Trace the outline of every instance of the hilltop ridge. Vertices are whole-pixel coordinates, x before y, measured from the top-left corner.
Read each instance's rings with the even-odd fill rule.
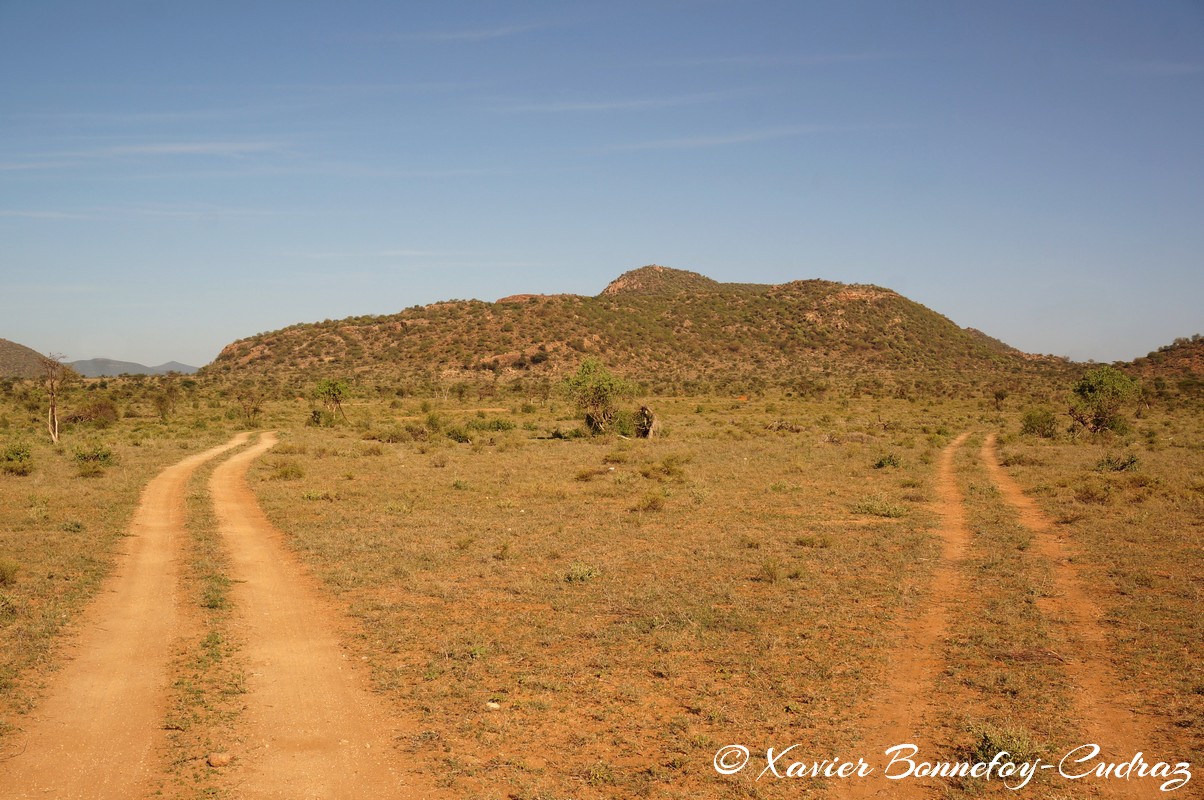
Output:
[[[517,294],[490,303],[474,300],[445,301],[392,314],[296,325],[232,342],[203,373],[231,376],[356,375],[380,380],[443,382],[459,380],[542,379],[571,370],[586,357],[597,356],[625,375],[661,386],[695,387],[739,383],[793,385],[861,375],[869,382],[899,374],[1024,372],[1052,361],[1027,355],[975,330],[960,328],[949,319],[884,287],[809,279],[777,284],[722,283],[694,272],[650,264],[621,274],[596,296]]]

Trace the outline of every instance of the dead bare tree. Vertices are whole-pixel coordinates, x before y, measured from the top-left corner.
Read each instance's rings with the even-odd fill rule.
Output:
[[[57,444],[59,439],[58,399],[64,385],[74,373],[71,367],[63,362],[64,356],[60,354],[52,353],[39,357],[42,372],[41,379],[48,396],[48,414],[47,421],[49,434],[53,442]]]

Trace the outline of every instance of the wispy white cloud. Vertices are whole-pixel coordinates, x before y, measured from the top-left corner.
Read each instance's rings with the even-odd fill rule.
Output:
[[[1121,63],[1118,68],[1122,72],[1132,74],[1159,77],[1172,77],[1204,74],[1204,62],[1196,61],[1176,61],[1161,60],[1157,61],[1142,61]]]
[[[93,165],[109,160],[143,157],[152,158],[179,156],[208,156],[232,158],[283,152],[288,146],[286,142],[258,140],[202,140],[198,141],[157,141],[99,146],[69,151],[36,153],[0,162],[0,172],[52,170]]]
[[[24,284],[15,284],[7,287],[14,295],[18,293],[27,294],[42,293],[59,295],[64,294],[101,294],[107,290],[103,287],[95,285],[69,283],[28,283]]]
[[[145,217],[190,220],[206,220],[222,218],[245,218],[271,216],[275,213],[269,210],[205,205],[188,206],[180,205],[145,205],[141,206],[111,206],[88,209],[88,213],[101,217]]]
[[[773,67],[790,66],[815,66],[833,64],[888,60],[900,58],[905,54],[894,52],[851,52],[847,53],[788,54],[747,54],[723,56],[710,56],[677,60],[672,63],[692,65],[769,66]]]
[[[535,103],[519,103],[501,107],[504,112],[592,112],[649,110],[715,102],[731,95],[727,93],[711,92],[695,94],[656,98],[641,98],[589,101],[574,101]]]
[[[804,125],[785,126],[725,134],[692,136],[613,145],[602,148],[603,151],[612,152],[708,148],[752,143],[820,134],[861,131],[901,129],[906,126],[892,125],[851,125],[808,124]]]
[[[45,220],[71,220],[90,219],[95,217],[84,213],[46,210],[0,209],[0,218],[40,219]]]
[[[0,172],[7,171],[24,171],[57,169],[74,166],[76,162],[52,160],[32,160],[28,161],[20,161],[0,162]]]
[[[91,155],[105,156],[148,155],[198,155],[239,156],[257,153],[277,151],[283,148],[283,143],[275,141],[252,141],[202,141],[180,142],[155,142],[107,147],[92,151]]]
[[[263,106],[249,106],[245,108],[222,108],[116,112],[112,111],[51,110],[39,111],[25,111],[0,113],[0,119],[13,122],[84,124],[116,126],[185,122],[269,114],[282,109],[270,109]]]
[[[441,258],[470,256],[474,253],[462,251],[425,250],[424,249],[385,249],[370,251],[322,251],[291,253],[283,254],[289,256],[317,260],[345,260],[368,259],[401,258]]]
[[[512,37],[551,27],[552,23],[529,23],[527,24],[509,24],[486,28],[476,28],[440,31],[422,31],[383,35],[375,38],[382,41],[420,41],[443,42],[478,42]]]
[[[275,212],[254,209],[206,206],[151,205],[147,206],[103,206],[64,210],[32,209],[0,209],[0,218],[38,219],[47,220],[108,220],[126,218],[165,218],[187,220],[258,217],[271,215]]]

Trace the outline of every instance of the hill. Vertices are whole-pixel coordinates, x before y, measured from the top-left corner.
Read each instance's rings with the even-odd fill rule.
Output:
[[[1171,344],[1163,346],[1143,357],[1138,358],[1126,365],[1129,369],[1144,378],[1185,379],[1204,379],[1204,336],[1197,334],[1190,337],[1180,337]]]
[[[81,375],[85,377],[110,377],[124,374],[137,375],[162,375],[172,371],[182,374],[191,374],[197,372],[198,368],[172,361],[158,366],[150,367],[138,363],[102,358],[89,359],[71,362],[71,366]]]
[[[0,337],[0,377],[31,378],[39,376],[42,370],[41,365],[41,354],[30,348]]]
[[[511,296],[494,303],[461,299],[408,309],[396,314],[298,325],[232,342],[203,373],[234,376],[362,376],[365,380],[438,383],[505,376],[514,379],[550,378],[573,368],[588,356],[598,356],[617,371],[657,388],[698,388],[751,385],[812,386],[831,380],[878,380],[885,375],[965,377],[985,373],[1031,372],[1061,363],[1021,353],[979,332],[965,328],[887,288],[808,279],[779,285],[720,283],[699,274],[655,265],[624,273],[595,297],[528,294]]]

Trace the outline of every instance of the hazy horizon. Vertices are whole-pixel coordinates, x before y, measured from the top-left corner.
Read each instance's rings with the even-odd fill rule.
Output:
[[[881,285],[1024,351],[1103,361],[1129,360],[1204,329],[1204,147],[1204,9],[1194,2],[1024,2],[988,7],[954,2],[813,4],[676,0],[598,4],[466,2],[450,6],[370,2],[157,4],[67,2],[0,5],[0,267],[5,299],[0,337],[75,360],[95,358],[204,366],[230,341],[297,323],[381,314],[451,298],[491,300],[515,293],[596,294],[621,273],[653,262],[721,280],[772,284],[811,278]]]

